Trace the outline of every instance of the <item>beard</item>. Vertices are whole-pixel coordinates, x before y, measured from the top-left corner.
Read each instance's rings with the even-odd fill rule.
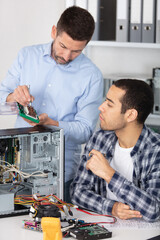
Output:
[[[61,64],[62,65],[67,64],[73,60],[69,59],[67,62],[63,57],[61,57],[56,54],[56,50],[54,48],[54,44],[53,42],[51,53],[52,58],[56,61],[57,64]]]
[[[54,58],[57,63],[60,64],[65,65],[63,64],[67,64],[72,61],[70,60],[66,61],[65,59],[55,54],[54,53]]]

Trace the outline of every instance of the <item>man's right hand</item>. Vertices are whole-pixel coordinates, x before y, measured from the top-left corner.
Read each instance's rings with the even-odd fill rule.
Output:
[[[124,220],[126,219],[137,218],[141,218],[142,216],[140,212],[135,210],[131,210],[129,206],[129,205],[121,203],[122,202],[116,202],[113,206],[112,211],[112,215],[119,218]]]
[[[33,102],[34,98],[31,94],[30,96],[29,90],[27,85],[22,85],[24,86],[18,86],[14,91],[14,92],[9,94],[6,100],[8,101],[6,102],[17,102],[24,106],[26,106],[31,102]]]

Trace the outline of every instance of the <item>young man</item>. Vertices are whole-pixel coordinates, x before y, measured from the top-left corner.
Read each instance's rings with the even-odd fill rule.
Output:
[[[122,79],[115,82],[109,90],[104,103],[99,107],[100,113],[100,122],[101,130],[95,132],[86,145],[84,153],[75,178],[71,187],[71,194],[73,203],[85,208],[104,214],[111,214],[121,219],[142,218],[148,221],[155,221],[159,219],[160,215],[160,135],[151,131],[151,130],[143,124],[151,111],[153,106],[153,94],[149,85],[143,81],[127,79]]]
[[[99,113],[98,106],[102,102],[103,88],[103,79],[100,71],[82,52],[85,47],[90,40],[94,31],[94,22],[93,18],[87,10],[74,6],[65,10],[62,14],[56,26],[53,26],[51,35],[53,39],[52,43],[33,46],[23,48],[19,53],[17,58],[9,70],[7,75],[0,87],[0,102],[18,102],[23,105],[27,105],[31,102],[36,111],[39,116],[40,124],[57,126],[64,129],[65,139],[65,172],[66,190],[72,180],[78,163],[81,150],[81,145],[87,141],[95,128]],[[15,127],[28,127],[35,124],[18,116]],[[28,89],[27,85],[30,85],[30,92]]]

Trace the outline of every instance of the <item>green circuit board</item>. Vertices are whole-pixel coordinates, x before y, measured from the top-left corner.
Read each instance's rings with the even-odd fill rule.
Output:
[[[27,106],[25,107],[18,103],[17,103],[19,111],[19,114],[20,116],[29,120],[36,123],[39,123],[39,118],[35,110],[32,106]]]

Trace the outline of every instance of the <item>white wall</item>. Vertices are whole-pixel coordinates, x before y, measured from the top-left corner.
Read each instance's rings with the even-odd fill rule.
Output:
[[[17,55],[17,53],[22,47],[35,44],[44,43],[51,41],[51,37],[50,35],[52,26],[57,23],[57,21],[65,8],[65,0],[0,0],[0,81],[2,81],[6,74],[8,69]],[[14,126],[15,116],[4,116],[0,115],[0,128],[11,128]]]

